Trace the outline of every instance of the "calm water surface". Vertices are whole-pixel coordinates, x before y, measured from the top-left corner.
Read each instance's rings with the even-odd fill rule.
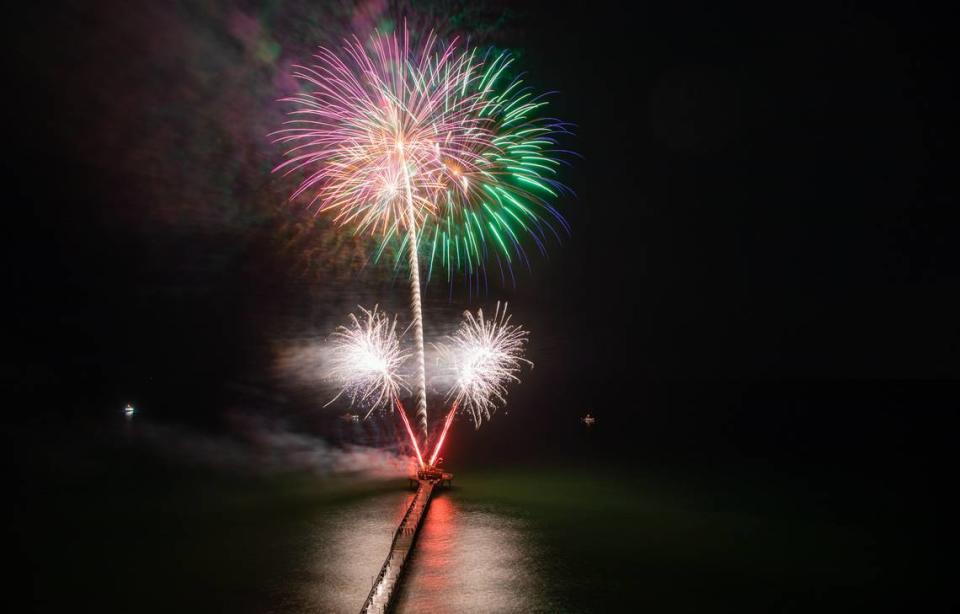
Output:
[[[537,549],[528,532],[529,523],[495,506],[459,500],[456,491],[442,493],[434,498],[416,546],[397,606],[397,612],[527,612],[544,610],[545,602],[541,593]],[[277,612],[356,612],[362,604],[385,557],[395,530],[411,497],[411,493],[399,491],[394,493],[378,494],[329,509],[318,509],[317,517],[308,525],[302,565],[278,589]]]
[[[836,420],[855,405],[840,399],[823,405],[791,401],[779,416],[798,416],[786,431],[794,438],[759,436],[781,427],[761,422],[773,413],[765,396],[753,404],[762,410],[696,411],[676,402],[660,432],[697,433],[690,425],[708,422],[676,461],[666,451],[677,439],[660,444],[654,427],[547,433],[535,463],[503,461],[531,429],[510,423],[512,414],[477,432],[462,429],[452,441],[455,489],[440,492],[432,502],[398,599],[398,612],[706,612],[947,611],[934,607],[948,582],[943,546],[955,522],[944,503],[949,429],[938,427],[939,404],[925,414],[932,427],[920,431],[904,428],[903,412],[872,401],[845,423]],[[6,528],[17,573],[9,583],[27,593],[35,612],[230,612],[236,614],[354,613],[359,610],[387,553],[395,529],[412,494],[404,479],[382,480],[296,474],[252,476],[169,461],[131,447],[79,445],[74,432],[63,429],[29,437],[13,432],[5,441],[15,469]],[[716,434],[739,422],[749,425],[733,431],[750,454],[700,444],[728,440]]]
[[[541,589],[542,578],[539,574],[539,552],[529,533],[529,523],[493,506],[461,501],[455,492],[439,494],[433,501],[421,533],[398,603],[397,611],[402,613],[483,612],[530,612],[543,610],[546,605]]]
[[[293,594],[280,610],[291,612],[357,612],[363,603],[384,560],[395,530],[401,519],[412,495],[401,492],[376,495],[338,507],[326,513],[321,510],[314,522],[310,523],[304,545],[307,554],[299,571],[287,587]]]

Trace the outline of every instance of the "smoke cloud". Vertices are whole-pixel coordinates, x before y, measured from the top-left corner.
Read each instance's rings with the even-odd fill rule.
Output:
[[[319,476],[349,476],[383,479],[407,476],[411,466],[409,456],[391,448],[375,448],[353,444],[333,445],[324,439],[307,433],[292,430],[281,421],[271,421],[260,417],[238,419],[238,427],[228,434],[215,435],[180,425],[164,425],[142,421],[135,425],[134,436],[136,442],[163,457],[182,463],[205,465],[212,468],[255,475],[273,475],[285,473],[309,473]]]

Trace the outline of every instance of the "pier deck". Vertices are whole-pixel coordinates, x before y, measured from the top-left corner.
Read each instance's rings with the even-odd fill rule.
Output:
[[[361,610],[361,614],[379,614],[389,611],[406,564],[425,516],[435,485],[432,481],[418,480],[416,493],[409,505],[396,531],[387,557]]]

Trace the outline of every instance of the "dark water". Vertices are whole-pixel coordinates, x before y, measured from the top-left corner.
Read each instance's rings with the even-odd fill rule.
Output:
[[[661,611],[741,610],[754,611],[855,611],[866,605],[881,605],[887,580],[909,586],[926,572],[923,552],[909,547],[910,538],[883,533],[904,529],[878,505],[879,518],[852,520],[838,517],[819,502],[798,503],[771,492],[776,486],[755,484],[732,493],[660,479],[532,469],[464,476],[455,490],[438,495],[432,505],[398,603],[399,612],[596,612],[622,608]],[[161,496],[104,495],[105,499],[47,511],[43,525],[23,546],[33,569],[36,610],[49,612],[72,604],[107,611],[357,612],[383,559],[409,493],[400,482],[351,486],[341,484],[322,493],[300,481],[283,484],[223,484],[210,477],[173,502]]]
[[[947,410],[928,401],[922,419],[901,419],[878,404],[846,423],[831,411],[800,410],[790,433],[753,442],[762,420],[750,413],[751,428],[742,433],[734,413],[711,419],[727,425],[722,445],[708,446],[706,432],[684,427],[707,417],[684,419],[686,405],[677,402],[670,429],[649,421],[645,432],[636,424],[614,429],[602,419],[591,431],[574,421],[566,428],[525,424],[511,413],[480,433],[457,425],[446,462],[456,474],[455,487],[434,499],[398,603],[399,612],[674,612],[947,611],[945,550],[956,534],[947,504],[950,483],[943,459],[949,455]],[[257,476],[181,462],[112,440],[121,431],[35,427],[8,431],[7,452],[16,451],[6,527],[17,569],[13,584],[33,606],[25,611],[176,612],[356,612],[384,558],[395,527],[411,494],[403,479],[375,479],[294,472]],[[836,437],[808,436],[800,425],[812,422],[837,431]],[[521,440],[534,452],[517,452]]]

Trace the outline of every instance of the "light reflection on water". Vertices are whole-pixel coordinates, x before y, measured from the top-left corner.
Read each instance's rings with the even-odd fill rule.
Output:
[[[544,611],[536,568],[535,552],[527,537],[523,521],[498,512],[492,508],[458,501],[454,494],[443,492],[434,497],[416,546],[395,611],[400,613],[493,612]],[[297,595],[278,602],[276,612],[297,612],[352,613],[359,610],[386,555],[395,530],[412,495],[409,490],[372,496],[341,505],[316,519],[304,563],[293,581],[300,587]]]
[[[432,502],[418,541],[396,608],[398,613],[530,612],[543,610],[534,548],[527,536],[523,521],[500,513],[488,506],[479,506],[458,501],[455,494],[439,493]]]
[[[308,556],[297,582],[302,588],[294,603],[284,603],[283,612],[313,612],[334,613],[359,611],[385,558],[395,530],[404,513],[413,492],[400,491],[365,498],[339,506],[328,514],[318,518],[311,539]]]

